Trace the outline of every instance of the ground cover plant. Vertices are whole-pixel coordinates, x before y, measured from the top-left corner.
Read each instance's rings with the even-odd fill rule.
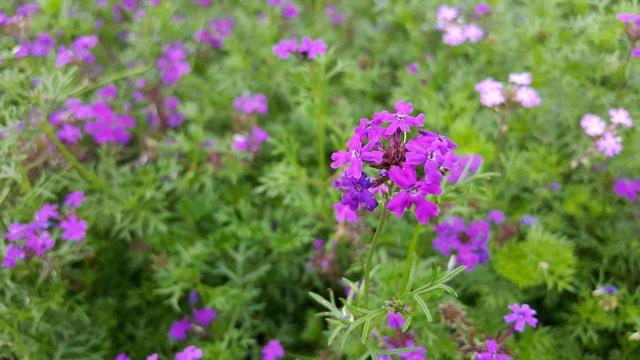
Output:
[[[0,235],[0,359],[378,359],[640,359],[640,145],[638,92],[640,85],[640,6],[636,0],[423,1],[417,0],[86,0],[1,1],[0,6]]]

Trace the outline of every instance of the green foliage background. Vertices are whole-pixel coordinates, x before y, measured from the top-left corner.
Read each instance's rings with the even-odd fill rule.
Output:
[[[307,267],[314,238],[336,239],[342,274],[353,281],[359,279],[377,215],[366,215],[363,227],[348,237],[336,227],[331,206],[340,195],[330,187],[331,171],[327,165],[331,152],[343,147],[358,119],[391,107],[397,99],[405,99],[426,115],[426,127],[444,133],[459,145],[459,153],[477,153],[485,157],[484,171],[499,175],[479,176],[446,190],[444,214],[461,215],[470,220],[484,217],[489,209],[501,208],[514,225],[525,213],[539,217],[540,226],[519,229],[505,242],[496,241],[501,233],[495,230],[491,242],[492,261],[471,272],[459,275],[449,284],[459,293],[457,298],[443,292],[425,297],[435,316],[432,323],[417,314],[410,325],[431,359],[458,359],[462,357],[436,309],[439,303],[454,302],[463,307],[481,333],[491,334],[500,327],[509,303],[528,303],[538,311],[541,326],[508,342],[516,359],[640,359],[640,345],[628,337],[640,329],[640,205],[618,198],[611,189],[615,177],[640,177],[640,133],[636,126],[624,132],[624,149],[603,171],[593,172],[593,163],[572,168],[571,162],[587,152],[591,143],[579,127],[580,116],[589,112],[605,116],[608,108],[623,107],[640,120],[638,60],[627,59],[628,44],[615,13],[639,10],[638,1],[555,0],[489,1],[493,11],[486,24],[486,39],[454,48],[444,45],[434,27],[437,1],[357,0],[335,2],[348,17],[343,25],[332,26],[324,14],[325,1],[299,1],[301,16],[285,22],[265,1],[224,0],[203,8],[188,1],[162,1],[139,22],[114,23],[108,6],[97,10],[93,1],[41,0],[42,9],[31,25],[30,34],[61,31],[61,43],[92,32],[96,18],[106,19],[95,53],[105,75],[85,83],[79,70],[71,66],[56,70],[53,59],[15,59],[11,53],[16,44],[8,35],[0,38],[0,125],[9,130],[34,112],[49,113],[81,88],[80,97],[90,100],[99,81],[124,77],[127,63],[148,64],[147,75],[156,75],[153,65],[167,42],[185,41],[193,71],[173,89],[188,120],[178,129],[164,132],[148,129],[142,108],[132,108],[138,122],[133,141],[126,147],[81,145],[83,167],[109,186],[105,189],[80,174],[55,150],[48,151],[44,131],[33,124],[0,140],[0,229],[15,221],[27,221],[44,202],[57,202],[70,190],[84,190],[88,197],[79,214],[90,223],[88,236],[82,243],[60,245],[44,259],[34,259],[0,271],[0,357],[10,359],[105,359],[124,351],[136,359],[157,351],[167,358],[185,346],[167,340],[168,325],[188,312],[186,294],[196,288],[204,302],[218,311],[210,338],[190,338],[211,359],[259,358],[260,349],[270,338],[280,338],[290,359],[356,359],[364,351],[357,335],[348,341],[342,354],[327,345],[328,325],[315,315],[322,309],[307,293],[311,291],[325,295],[330,287],[342,298],[345,288],[334,278],[322,277]],[[473,85],[489,76],[504,81],[510,72],[530,71],[544,104],[511,114],[502,153],[494,153],[498,114],[481,106]],[[233,119],[232,100],[247,90],[261,92],[269,97],[269,114],[259,121],[272,138],[252,161],[229,151]],[[415,218],[389,218],[375,257],[374,306],[381,306],[396,290]],[[293,36],[323,37],[330,49],[327,55],[311,62],[280,61],[270,49],[280,39]],[[193,33],[210,19],[223,16],[233,18],[237,24],[221,50],[206,49],[192,40]],[[419,234],[417,279],[428,281],[431,264],[445,269],[448,260],[432,250],[433,230],[431,224]],[[618,286],[617,307],[607,310],[591,292],[602,283]],[[222,164],[212,166],[202,142],[213,137]],[[134,91],[124,79],[118,79],[118,103],[128,101]],[[158,154],[142,166],[137,160],[151,149]],[[405,65],[417,61],[420,73],[408,75]],[[5,1],[0,9],[11,14],[18,2]],[[127,41],[117,40],[121,30],[131,33]],[[475,2],[463,1],[450,4],[471,7]],[[172,19],[177,13],[184,17],[179,26]],[[562,185],[559,191],[549,189],[553,181]]]

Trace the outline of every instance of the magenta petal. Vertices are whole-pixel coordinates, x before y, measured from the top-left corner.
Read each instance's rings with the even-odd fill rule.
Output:
[[[403,191],[394,196],[387,204],[387,209],[394,213],[398,217],[402,217],[404,210],[409,202],[409,194]]]

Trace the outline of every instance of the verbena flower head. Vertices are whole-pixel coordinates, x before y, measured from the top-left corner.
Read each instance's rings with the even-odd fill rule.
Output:
[[[286,19],[294,18],[299,15],[299,11],[298,7],[294,4],[292,0],[267,0],[267,5],[274,7],[277,7],[281,9],[282,16]]]
[[[236,97],[233,103],[233,108],[238,112],[250,115],[251,114],[263,115],[267,114],[268,110],[268,103],[267,98],[264,94],[258,93],[248,93],[248,94]]]
[[[184,317],[182,320],[174,321],[171,325],[168,333],[168,337],[172,340],[177,341],[181,341],[186,340],[187,336],[187,332],[191,329],[191,324],[188,317]]]
[[[640,41],[640,14],[632,13],[619,13],[615,18],[625,25],[626,33],[628,37],[631,47],[631,56],[636,57],[640,57],[640,51],[636,51],[637,48],[636,45],[639,39]]]
[[[465,18],[463,9],[444,4],[438,7],[436,15],[436,29],[437,29],[443,32],[443,43],[450,46],[458,46],[463,44],[466,42],[475,43],[483,39],[484,35],[484,29],[475,23],[468,23]],[[475,14],[473,18],[477,18]]]
[[[413,74],[414,74],[419,72],[419,68],[417,63],[408,63],[406,67],[408,73]]]
[[[433,243],[434,248],[441,252],[443,255],[448,256],[455,254],[457,264],[466,266],[467,271],[473,270],[475,266],[486,262],[489,258],[488,243],[490,232],[489,225],[486,220],[477,220],[466,226],[464,219],[457,217],[447,217],[446,220],[436,225],[435,230],[437,236]]]
[[[504,223],[506,217],[505,216],[504,212],[498,209],[492,209],[494,210],[490,210],[487,216],[487,219],[497,225]]]
[[[216,311],[208,307],[203,307],[203,308],[195,310],[193,314],[193,319],[200,325],[204,327],[206,327],[215,319],[217,315]]]
[[[190,66],[186,59],[187,55],[182,43],[173,43],[166,47],[161,58],[157,60],[156,65],[161,74],[161,77],[164,84],[169,85],[173,85],[179,81],[182,76],[191,72]]]
[[[60,235],[63,240],[80,241],[86,236],[87,222],[79,219],[75,213],[76,209],[81,205],[82,200],[79,196],[81,192],[69,193],[65,202],[65,208],[61,209],[57,204],[44,204],[34,215],[34,221],[30,223],[9,223],[5,238],[9,244],[5,251],[2,266],[6,268],[13,268],[20,261],[35,257],[44,257],[49,250],[53,249],[56,243],[55,235],[58,233],[57,229],[62,230]],[[62,209],[68,213],[61,213]]]
[[[55,41],[49,34],[45,33],[39,33],[36,37],[32,42],[25,42],[21,43],[15,52],[16,58],[22,58],[28,56],[36,57],[41,58],[47,57],[55,45]]]
[[[276,360],[284,357],[285,353],[284,349],[281,345],[279,340],[275,339],[271,339],[262,349],[262,360]]]
[[[626,179],[620,178],[615,180],[613,187],[613,189],[617,196],[625,198],[631,201],[636,201],[640,192],[640,179]]]
[[[413,208],[416,218],[422,223],[427,223],[430,218],[437,216],[438,210],[436,204],[428,198],[442,194],[441,181],[455,166],[458,158],[453,151],[457,146],[441,134],[420,130],[414,138],[409,139],[405,135],[424,125],[424,114],[413,115],[413,105],[400,99],[395,106],[395,113],[384,112],[373,114],[373,120],[361,119],[352,136],[346,144],[347,150],[340,150],[333,153],[331,167],[335,169],[345,167],[342,179],[333,185],[345,193],[339,205],[335,206],[338,221],[355,221],[357,217],[356,210],[364,208],[372,212],[377,206],[375,191],[389,191],[388,185],[395,185],[386,209],[401,217],[404,212]],[[365,165],[377,171],[377,178],[371,177],[365,172]]]
[[[604,284],[606,285],[601,285],[596,288],[592,293],[592,295],[597,296],[610,296],[614,295],[618,292],[618,288],[612,285],[608,285]]]
[[[321,39],[314,40],[307,36],[302,38],[301,43],[298,43],[298,39],[294,37],[290,39],[286,39],[282,40],[273,46],[273,54],[283,60],[288,58],[289,54],[293,53],[298,55],[301,59],[306,59],[310,60],[326,53],[327,49],[326,43]]]
[[[542,101],[536,90],[530,87],[531,81],[531,73],[513,73],[509,75],[509,84],[506,85],[491,78],[488,78],[475,85],[475,90],[479,93],[481,104],[486,107],[493,107],[513,105],[519,105],[525,108],[532,108],[540,105]]]
[[[182,351],[175,354],[175,360],[198,360],[203,358],[204,354],[202,350],[194,345],[190,345],[186,347],[182,350]]]
[[[459,181],[468,178],[474,174],[478,172],[479,169],[483,162],[483,157],[479,155],[471,154],[467,155],[458,156],[458,160],[448,176],[448,182],[451,184],[457,183]]]
[[[504,316],[504,321],[508,324],[513,324],[513,329],[518,332],[522,332],[525,330],[525,326],[528,325],[534,328],[537,326],[538,321],[535,317],[536,311],[527,304],[519,305],[521,304],[513,304],[508,306],[511,311],[511,313]]]
[[[226,38],[231,35],[232,30],[235,25],[235,21],[230,18],[218,18],[210,21],[207,27],[200,29],[195,33],[194,38],[197,41],[208,44],[215,48],[221,48],[223,45]]]
[[[486,351],[476,354],[475,360],[511,360],[511,358],[505,355],[499,353],[499,346],[495,340],[489,339],[485,341],[485,345]]]
[[[84,62],[92,65],[95,61],[95,56],[91,53],[91,49],[95,48],[98,42],[98,37],[94,35],[86,35],[78,38],[74,40],[70,48],[63,45],[58,48],[56,59],[56,67],[60,68],[71,62],[80,63]]]
[[[237,134],[233,136],[232,143],[232,149],[238,152],[247,152],[254,153],[258,152],[261,147],[263,143],[269,139],[269,134],[264,130],[258,127],[253,127],[250,133],[245,135]]]
[[[594,148],[607,157],[613,157],[619,154],[622,150],[622,139],[619,133],[620,127],[627,128],[633,126],[633,120],[627,110],[623,108],[609,109],[610,121],[610,126],[603,119],[596,115],[592,114],[586,114],[580,119],[580,124],[587,135],[593,138]]]
[[[338,25],[344,22],[345,18],[344,14],[339,11],[335,5],[331,4],[325,6],[325,13],[329,18],[330,22],[335,25]]]

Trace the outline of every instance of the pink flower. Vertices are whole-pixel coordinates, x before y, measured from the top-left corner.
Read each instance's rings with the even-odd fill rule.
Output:
[[[528,108],[538,107],[541,103],[541,99],[538,94],[533,88],[526,86],[522,86],[517,89],[515,95],[515,100],[520,103],[523,107]]]
[[[630,127],[633,125],[633,121],[629,113],[626,109],[622,108],[617,108],[615,109],[610,109],[609,112],[611,123],[618,125],[622,125],[624,127]]]
[[[509,74],[509,82],[510,82],[517,85],[524,86],[528,86],[532,83],[532,78],[531,73],[527,72],[522,72],[524,73],[513,73]]]
[[[596,148],[603,154],[607,157],[613,157],[619,154],[622,150],[622,146],[621,137],[608,132],[606,132],[601,138],[596,141]]]
[[[443,42],[448,45],[453,46],[458,46],[464,43],[466,39],[466,35],[463,27],[459,25],[449,25],[446,29],[443,35]]]
[[[594,137],[602,135],[605,132],[606,124],[604,120],[598,116],[593,114],[585,114],[581,119],[580,124],[583,129],[588,136]]]
[[[284,357],[285,352],[278,339],[272,339],[263,347],[262,352],[262,360],[275,360]]]
[[[475,24],[469,24],[464,27],[464,35],[466,39],[472,43],[475,43],[479,41],[484,37],[484,33],[483,29],[479,26]]]
[[[337,222],[341,223],[345,222],[355,222],[359,219],[357,213],[348,206],[341,203],[335,203],[334,206],[334,210],[336,214],[335,218]]]
[[[281,59],[287,59],[290,53],[297,51],[297,37],[292,37],[294,38],[282,40],[273,46],[273,54],[277,56]]]

